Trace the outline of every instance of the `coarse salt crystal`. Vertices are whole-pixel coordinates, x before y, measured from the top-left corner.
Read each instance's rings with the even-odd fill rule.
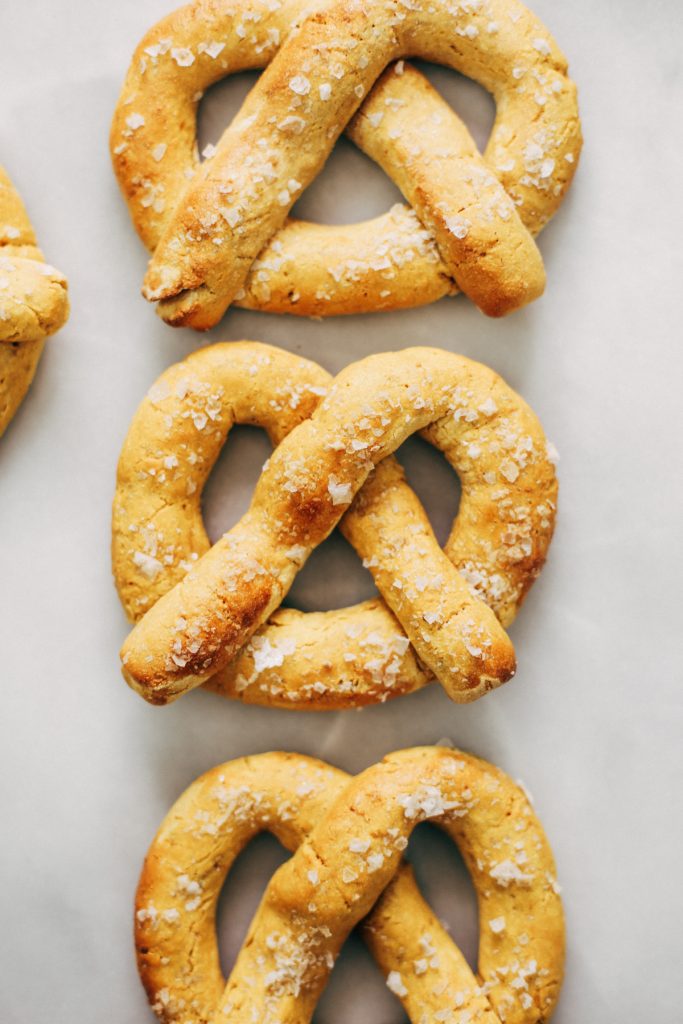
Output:
[[[497,412],[498,408],[494,400],[490,396],[478,407],[478,411],[479,411],[486,415],[490,416]]]
[[[231,207],[225,207],[219,211],[230,227],[235,227],[242,219],[242,215],[238,209]]]
[[[503,477],[511,483],[514,483],[517,479],[519,475],[519,469],[515,463],[508,459],[501,463],[500,468],[500,472]]]
[[[531,876],[520,871],[519,867],[510,860],[506,859],[493,867],[488,874],[500,885],[505,888],[512,882],[527,882],[531,881]]]
[[[173,48],[171,51],[171,57],[179,67],[190,67],[194,62],[195,58],[191,50],[187,48]]]
[[[198,48],[200,52],[204,52],[208,56],[213,59],[217,58],[225,47],[225,43],[214,41],[207,44],[200,44]]]
[[[126,119],[126,124],[133,132],[145,124],[145,120],[144,116],[138,113],[131,113]]]
[[[554,444],[550,440],[546,440],[546,454],[548,459],[553,465],[557,465],[560,460],[560,455],[558,450]]]
[[[384,862],[384,855],[380,852],[370,854],[367,861],[369,873],[373,873],[381,868]]]
[[[351,502],[353,495],[351,485],[347,483],[342,483],[337,480],[335,476],[331,475],[328,481],[328,491],[332,499],[332,505],[347,504]]]
[[[289,82],[289,89],[299,96],[307,95],[310,91],[311,85],[309,80],[304,76],[299,74],[293,77]]]
[[[446,219],[446,226],[451,233],[458,239],[464,239],[468,235],[470,224],[470,222],[463,218],[459,217],[451,217]]]
[[[392,971],[387,975],[386,984],[390,991],[400,997],[404,997],[409,993],[402,979],[401,974],[397,971]]]
[[[150,580],[154,580],[163,568],[162,564],[157,558],[139,551],[134,551],[132,558],[134,563],[140,570],[143,576]]]

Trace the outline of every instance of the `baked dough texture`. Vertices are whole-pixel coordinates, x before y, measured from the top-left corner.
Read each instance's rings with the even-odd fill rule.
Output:
[[[66,321],[69,311],[66,280],[60,272],[45,262],[23,203],[4,169],[0,166],[0,437],[5,430],[24,397],[33,379],[46,337],[56,332]]]
[[[169,324],[208,329],[216,324],[231,303],[264,310],[321,316],[415,306],[462,289],[488,315],[501,316],[540,296],[546,283],[542,261],[533,238],[556,211],[571,181],[582,145],[575,86],[567,75],[567,61],[546,28],[518,0],[481,0],[455,5],[449,0],[277,0],[197,0],[160,21],[137,46],[110,129],[114,168],[138,234],[152,253],[142,292]],[[377,219],[355,225],[325,226],[289,219],[290,209],[323,166],[339,134],[343,131],[384,169],[408,200]],[[405,64],[406,55],[448,65],[480,82],[496,98],[497,118],[483,157],[465,126],[419,71]],[[266,67],[230,126],[200,164],[196,141],[196,109],[204,90],[229,73]]]
[[[125,679],[150,703],[166,703],[199,684],[244,701],[307,709],[345,707],[379,701],[417,688],[437,677],[454,701],[472,701],[511,677],[515,667],[514,647],[505,632],[545,559],[556,519],[557,481],[541,425],[524,401],[487,367],[443,350],[423,347],[373,355],[349,366],[334,379],[315,363],[270,346],[248,341],[208,346],[167,370],[153,386],[135,416],[120,457],[113,514],[113,572],[128,617],[137,622],[121,651]],[[264,468],[247,514],[211,548],[202,523],[201,491],[230,429],[235,422],[264,426],[276,447]],[[279,607],[308,555],[338,524],[374,578],[382,598],[337,611],[307,614]],[[462,492],[458,513],[444,550],[439,547],[423,508],[391,454],[415,431],[441,450],[461,478]]]
[[[215,1024],[227,1020],[250,1024],[308,1024],[343,943],[356,924],[392,991],[396,993],[413,1024],[543,1024],[553,1012],[562,982],[564,954],[563,914],[552,853],[542,828],[524,792],[504,772],[468,754],[436,746],[394,752],[356,777],[299,754],[268,753],[229,762],[208,772],[190,786],[169,812],[148,852],[136,894],[135,937],[139,971],[153,1009],[163,1024]],[[479,903],[480,941],[476,976],[421,894],[402,855],[413,828],[427,819],[441,828],[457,843],[473,881]],[[293,855],[271,878],[227,982],[220,968],[215,926],[216,904],[225,878],[238,854],[258,832],[270,830]]]

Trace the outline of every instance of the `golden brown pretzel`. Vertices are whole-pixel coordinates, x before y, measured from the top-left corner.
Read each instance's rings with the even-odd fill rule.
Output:
[[[232,761],[211,770],[192,784],[170,810],[147,854],[136,897],[135,936],[139,971],[153,1009],[164,1024],[215,1024],[227,1020],[248,1024],[307,1024],[349,931],[363,919],[362,934],[393,992],[400,998],[412,1023],[541,1024],[552,1015],[562,981],[564,953],[563,915],[552,854],[541,826],[523,792],[500,769],[459,751],[425,746],[393,753],[354,778],[324,763],[301,755],[273,753]],[[471,875],[479,901],[480,941],[477,976],[422,897],[402,854],[413,828],[426,819],[436,823],[458,844]],[[268,829],[294,854],[272,877],[227,982],[220,968],[215,929],[216,904],[224,880],[238,854],[256,834]]]
[[[438,349],[419,348],[371,356],[346,368],[334,381],[320,366],[270,346],[246,342],[211,345],[166,371],[150,391],[133,421],[119,461],[113,524],[113,565],[116,584],[129,617],[139,621],[121,650],[126,680],[149,701],[162,704],[211,678],[211,688],[253,702],[312,708],[368,703],[417,688],[436,676],[455,701],[471,701],[509,678],[514,670],[514,650],[502,626],[510,623],[544,561],[554,526],[557,484],[540,424],[527,405],[494,373],[482,365]],[[277,446],[263,471],[246,516],[211,548],[202,524],[200,501],[204,484],[233,422],[263,425]],[[301,565],[341,518],[341,529],[370,570],[384,599],[321,615],[278,609]],[[463,482],[460,509],[444,551],[439,547],[421,505],[391,454],[406,437],[417,430],[444,453]]]
[[[271,311],[323,315],[397,308],[426,303],[460,287],[488,314],[501,315],[535,298],[544,288],[544,268],[532,238],[554,214],[573,176],[581,145],[575,87],[566,74],[566,60],[543,25],[518,0],[486,0],[454,6],[447,0],[316,0],[308,6],[300,0],[197,0],[159,22],[141,42],[131,64],[113,120],[111,142],[114,167],[139,234],[153,253],[143,290],[167,322],[205,329],[217,323],[231,302]],[[291,206],[320,170],[342,129],[387,171],[411,204],[368,223],[330,228],[286,219]],[[497,100],[498,116],[483,159],[465,127],[420,73],[400,61],[383,74],[391,60],[414,55],[449,65],[478,80]],[[228,73],[269,65],[208,160],[199,165],[196,143],[196,107],[203,90]]]
[[[0,437],[5,430],[25,395],[33,379],[46,337],[58,331],[68,317],[67,283],[63,275],[45,262],[23,203],[4,169],[0,166]]]

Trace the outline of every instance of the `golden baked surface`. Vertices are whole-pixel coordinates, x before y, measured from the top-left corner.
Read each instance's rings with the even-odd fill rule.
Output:
[[[164,703],[209,680],[210,689],[251,702],[312,709],[370,703],[413,690],[437,677],[454,701],[471,701],[511,677],[515,668],[514,649],[505,631],[544,562],[554,526],[558,486],[542,428],[525,402],[487,367],[440,349],[415,348],[369,356],[333,377],[313,362],[257,342],[213,344],[167,370],[153,386],[135,416],[120,457],[113,514],[113,572],[127,615],[137,623],[121,650],[125,678],[152,703]],[[201,518],[201,491],[233,423],[262,425],[277,446],[263,470],[247,514],[211,548]],[[279,608],[302,564],[337,523],[372,574],[382,598],[338,611],[309,614]],[[444,550],[439,547],[423,509],[391,454],[416,430],[442,451],[463,484],[459,511]]]
[[[65,323],[69,312],[66,280],[59,271],[45,263],[23,203],[4,169],[0,166],[0,437],[5,430],[30,386],[47,336],[56,332]]]
[[[470,755],[434,746],[394,752],[355,778],[310,757],[272,752],[229,762],[206,773],[188,788],[169,812],[147,854],[136,896],[135,938],[140,975],[155,1013],[164,1024],[216,1024],[225,1020],[263,1024],[307,1024],[345,939],[362,918],[362,935],[392,991],[399,997],[412,1023],[541,1024],[551,1017],[562,982],[564,954],[563,914],[552,854],[541,825],[522,790],[497,768]],[[421,894],[402,855],[413,828],[426,819],[439,826],[457,843],[473,880],[479,903],[480,941],[476,976]],[[225,878],[238,854],[258,832],[270,830],[293,855],[272,877],[227,982],[220,968],[215,929],[216,903]]]
[[[142,291],[168,323],[206,329],[216,324],[231,303],[272,311],[321,316],[415,306],[462,289],[489,315],[500,316],[540,296],[546,279],[533,237],[557,210],[575,170],[582,145],[575,88],[567,73],[567,62],[546,28],[518,0],[491,0],[455,5],[449,0],[313,0],[196,0],[156,24],[137,47],[112,121],[111,146],[114,168],[138,233],[152,254]],[[409,201],[377,219],[352,226],[323,226],[287,219],[291,206],[320,171],[342,130],[383,168]],[[483,158],[463,124],[419,71],[404,64],[405,55],[449,65],[481,83],[496,98],[497,118]],[[196,142],[196,108],[204,90],[229,73],[266,67],[232,124],[200,164]]]

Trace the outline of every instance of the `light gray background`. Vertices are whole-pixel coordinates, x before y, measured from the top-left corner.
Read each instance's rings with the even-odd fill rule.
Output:
[[[4,1024],[86,1021],[138,1024],[152,1019],[136,975],[131,936],[132,898],[145,849],[171,802],[204,768],[245,753],[280,748],[312,752],[355,772],[392,749],[447,737],[525,780],[555,849],[568,924],[567,978],[555,1020],[560,1024],[672,1020],[681,1013],[680,795],[681,673],[679,582],[681,472],[680,181],[680,7],[676,0],[655,3],[535,0],[534,6],[566,51],[579,86],[586,145],[574,189],[540,242],[549,275],[544,299],[503,322],[488,321],[462,298],[405,313],[316,322],[232,311],[208,339],[164,326],[138,294],[146,259],[113,180],[107,149],[108,123],[131,52],[146,28],[169,9],[168,0],[24,0],[1,7],[0,156],[26,200],[46,255],[69,276],[73,309],[69,325],[48,346],[31,393],[0,446],[0,580],[2,696],[0,1014]],[[204,341],[244,337],[274,342],[312,357],[333,371],[366,353],[415,344],[440,345],[484,361],[501,373],[534,407],[562,455],[560,519],[549,562],[512,631],[520,662],[517,680],[471,707],[453,706],[438,687],[362,712],[317,715],[253,709],[197,691],[165,710],[149,708],[120,680],[117,650],[127,630],[109,574],[109,517],[117,456],[134,409],[159,372]],[[345,144],[299,207],[320,220],[357,219],[383,210],[395,195],[380,171]],[[324,1024],[399,1024],[403,1013],[358,945],[341,962],[315,1020]],[[469,884],[446,842],[424,833],[412,847],[426,890],[472,957],[476,942],[476,912]],[[256,432],[242,431],[229,445],[210,485],[206,508],[214,537],[242,511],[267,446]],[[338,541],[314,557],[294,595],[302,608],[338,606],[366,595],[370,586],[353,553]],[[219,916],[226,965],[238,944],[260,888],[279,856],[275,842],[261,839],[252,857],[240,860]],[[451,476],[437,457],[413,442],[405,461],[442,537],[457,505]],[[478,87],[438,70],[434,79],[484,141],[493,104]],[[245,85],[218,88],[203,106],[202,142],[215,140]]]

